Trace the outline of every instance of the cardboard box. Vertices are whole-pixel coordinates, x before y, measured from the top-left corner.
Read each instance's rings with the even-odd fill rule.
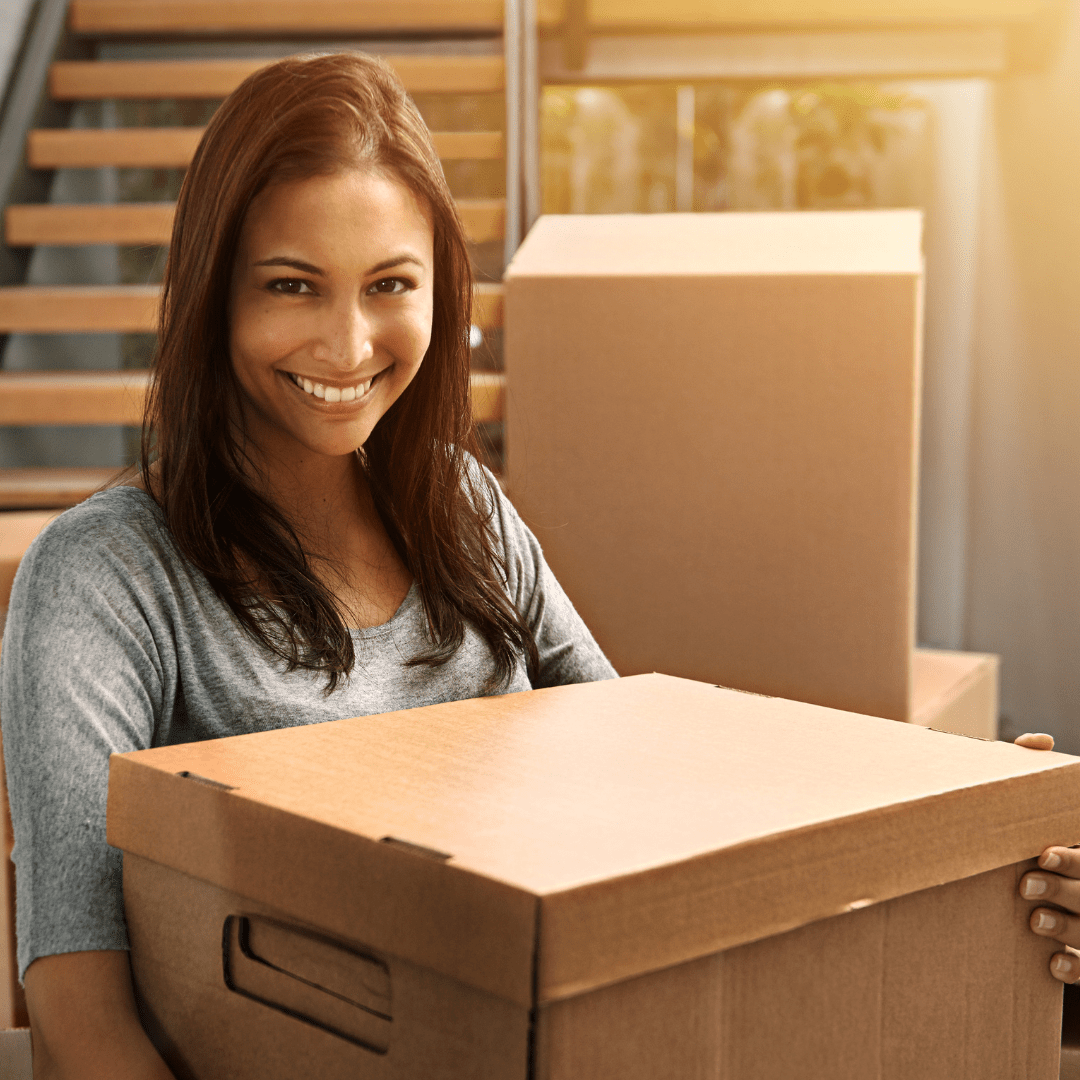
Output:
[[[913,672],[913,702],[911,722],[944,731],[990,740],[998,738],[998,689],[999,659],[997,655],[917,648],[914,653]]]
[[[537,221],[506,274],[507,471],[509,495],[537,534],[554,572],[621,675],[654,670],[903,721],[910,717],[922,288],[921,215],[914,211],[833,212],[545,217]]]
[[[136,981],[147,1026],[179,1078],[413,1080],[650,1080],[701,1077],[735,1080],[1055,1080],[1058,1066],[1062,987],[1047,972],[1053,944],[1030,933],[1016,881],[1044,846],[1080,840],[1080,760],[651,674],[143,751],[111,759],[109,841],[124,850],[125,899]]]
[[[0,1030],[0,1080],[32,1080],[31,1042],[29,1028],[8,1030]]]

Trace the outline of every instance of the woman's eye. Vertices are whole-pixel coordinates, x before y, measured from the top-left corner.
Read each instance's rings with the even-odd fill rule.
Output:
[[[382,279],[374,283],[369,289],[369,293],[376,293],[391,294],[403,292],[415,287],[413,283],[405,279],[396,277],[392,278]]]
[[[270,290],[289,295],[299,295],[308,294],[313,292],[309,282],[301,279],[276,279],[267,284]]]

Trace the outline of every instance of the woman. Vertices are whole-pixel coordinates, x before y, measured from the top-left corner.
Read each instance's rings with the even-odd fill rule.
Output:
[[[138,1025],[127,960],[118,854],[104,843],[109,753],[616,675],[545,566],[539,548],[495,483],[476,463],[469,405],[470,270],[462,229],[427,131],[394,75],[375,59],[342,55],[284,60],[253,75],[223,105],[208,128],[180,194],[165,281],[158,351],[144,434],[141,479],[96,495],[45,529],[23,561],[12,595],[0,676],[18,888],[18,936],[39,1076],[169,1077],[168,1070]]]

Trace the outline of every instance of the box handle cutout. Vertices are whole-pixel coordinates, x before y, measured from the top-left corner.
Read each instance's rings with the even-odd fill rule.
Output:
[[[223,923],[223,980],[229,990],[382,1056],[388,1052],[392,1018],[389,968],[383,961],[343,943],[300,928],[255,915],[229,915]]]
[[[442,862],[449,861],[453,856],[449,854],[421,845],[389,836],[385,836],[380,839],[380,843],[387,844],[410,853]]]
[[[198,783],[214,788],[227,791],[236,790],[235,786],[226,784],[218,781],[200,776],[189,771],[185,770],[177,773],[179,777],[190,779]]]

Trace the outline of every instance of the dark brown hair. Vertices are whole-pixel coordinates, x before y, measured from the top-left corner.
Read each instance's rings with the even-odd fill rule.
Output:
[[[506,593],[503,558],[492,522],[495,494],[471,458],[477,450],[469,393],[471,270],[462,226],[426,127],[392,70],[378,60],[355,53],[288,58],[260,70],[245,80],[217,111],[202,138],[179,195],[164,281],[157,352],[144,424],[141,461],[144,478],[181,552],[201,571],[250,634],[294,669],[324,671],[329,694],[355,665],[353,642],[335,598],[312,570],[312,558],[283,514],[245,479],[245,450],[232,421],[239,415],[239,388],[229,356],[228,303],[231,275],[246,211],[265,186],[360,167],[376,168],[402,181],[429,208],[434,226],[434,290],[431,344],[417,375],[376,426],[360,454],[376,505],[395,547],[419,586],[433,646],[411,663],[438,665],[447,661],[463,641],[467,622],[486,640],[496,665],[487,690],[505,686],[522,654],[531,677],[539,664],[534,637]]]

